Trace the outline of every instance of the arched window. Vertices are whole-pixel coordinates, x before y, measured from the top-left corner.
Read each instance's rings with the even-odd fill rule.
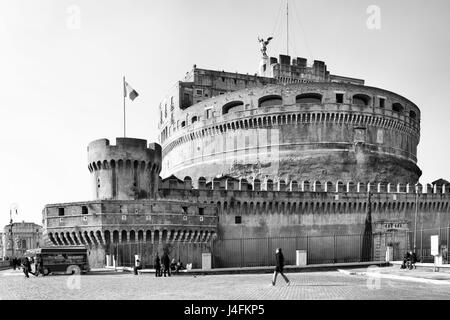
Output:
[[[411,119],[416,119],[417,117],[416,113],[414,112],[416,111],[410,110],[409,115]]]
[[[392,106],[392,110],[399,113],[402,113],[404,109],[402,105],[399,103],[394,103]]]
[[[359,105],[368,106],[370,101],[370,97],[368,95],[362,94],[355,94],[353,97],[353,104]]]
[[[232,111],[239,111],[243,110],[243,105],[245,104],[241,101],[233,101],[226,104],[222,107],[222,114],[226,114],[230,112],[231,109],[236,108]]]
[[[296,103],[321,103],[322,99],[322,95],[317,93],[303,93],[305,94],[301,94],[296,97]]]
[[[193,123],[197,121],[198,120],[197,116],[193,116],[191,120],[191,123]]]
[[[185,127],[186,126],[186,122],[184,121],[181,122],[181,127]]]
[[[282,105],[282,97],[277,95],[269,95],[271,96],[266,96],[259,99],[258,102],[258,107],[266,107],[273,106]]]

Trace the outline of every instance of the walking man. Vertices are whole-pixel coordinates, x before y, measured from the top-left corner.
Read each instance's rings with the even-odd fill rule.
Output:
[[[281,248],[277,248],[276,251],[276,265],[275,270],[273,276],[272,282],[272,286],[275,286],[276,282],[276,279],[278,275],[279,272],[286,282],[289,287],[290,283],[290,282],[283,272],[284,264],[284,256],[283,256]]]
[[[26,256],[23,260],[23,271],[25,275],[26,278],[29,278],[29,274],[28,274],[31,268],[30,262]]]

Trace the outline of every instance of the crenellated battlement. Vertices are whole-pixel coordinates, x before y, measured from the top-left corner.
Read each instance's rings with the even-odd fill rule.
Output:
[[[130,138],[116,138],[116,145],[111,145],[109,139],[102,139],[96,140],[90,143],[87,148],[88,154],[88,161],[91,166],[90,171],[98,169],[93,165],[99,162],[114,160],[117,161],[119,160],[144,161],[152,162],[159,166],[161,162],[161,146],[156,143],[151,143],[147,145],[147,140]]]
[[[182,180],[172,175],[165,179],[160,179],[160,189],[165,190],[203,190],[226,191],[253,191],[257,192],[264,191],[289,193],[290,192],[309,192],[340,193],[356,193],[367,194],[368,192],[375,193],[410,194],[439,194],[450,195],[450,183],[436,184],[429,183],[425,185],[419,184],[410,184],[379,182],[356,182],[350,181],[346,182],[342,181],[328,181],[324,182],[320,181],[299,181],[293,180],[289,181],[279,180],[273,180],[269,178],[262,180],[256,179],[249,181],[246,179],[237,179],[230,176],[225,176],[208,180],[203,177],[194,182],[191,177],[187,176]]]

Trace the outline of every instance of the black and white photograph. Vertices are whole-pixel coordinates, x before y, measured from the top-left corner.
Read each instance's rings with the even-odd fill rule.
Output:
[[[449,103],[446,97],[450,90],[450,0],[113,0],[0,0],[0,301],[85,300],[176,302],[176,307],[164,306],[169,313],[182,319],[201,316],[232,319],[247,316],[257,319],[282,308],[272,302],[295,301],[296,311],[309,300],[383,301],[450,300],[450,182]]]

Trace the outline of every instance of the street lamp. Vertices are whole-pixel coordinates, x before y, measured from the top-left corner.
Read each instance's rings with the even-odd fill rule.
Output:
[[[415,207],[414,224],[414,253],[416,253],[416,246],[417,228],[417,220],[418,202],[418,188],[416,185],[415,190]]]
[[[13,227],[12,210],[15,210],[16,215],[17,214],[17,210],[18,206],[16,203],[12,203],[10,207],[10,235],[11,239],[12,253],[12,257],[14,257],[14,242]]]

